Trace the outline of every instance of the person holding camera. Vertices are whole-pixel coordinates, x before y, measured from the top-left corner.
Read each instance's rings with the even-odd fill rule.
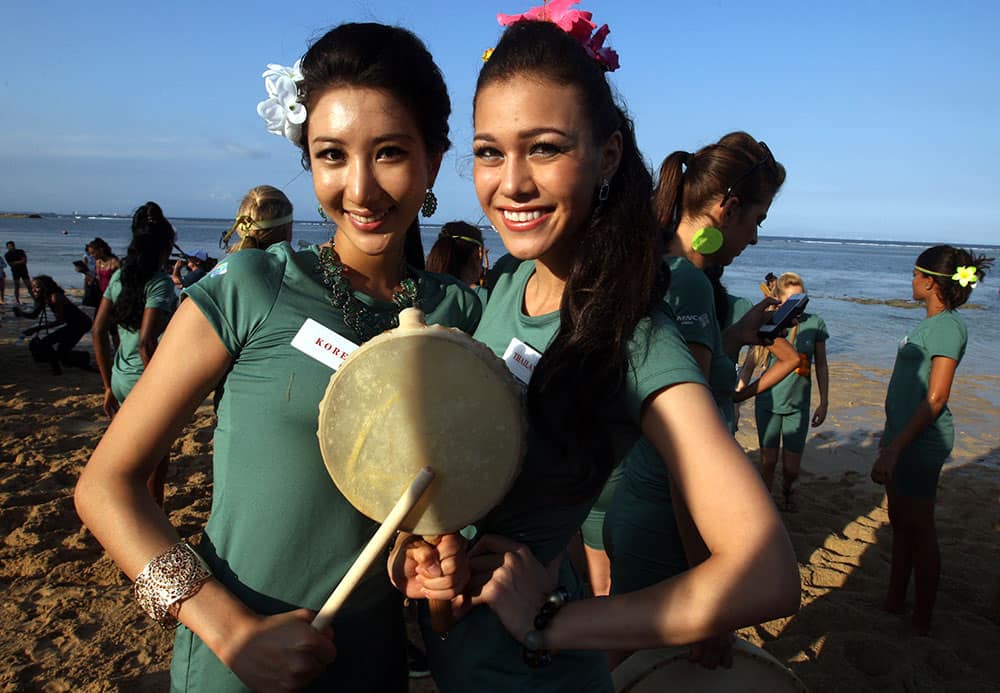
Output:
[[[171,277],[174,284],[177,288],[182,289],[189,287],[195,283],[207,274],[207,270],[205,266],[208,260],[208,256],[205,250],[199,249],[188,255],[179,259],[175,263]]]
[[[22,332],[25,337],[34,335],[28,344],[34,360],[50,364],[53,374],[62,374],[62,365],[89,368],[89,355],[85,352],[72,349],[91,328],[92,320],[66,297],[64,290],[49,275],[38,275],[30,282],[30,290],[35,302],[33,309],[25,311],[16,306],[13,313],[22,318],[38,318],[39,324]],[[46,309],[50,309],[56,318],[56,323],[48,323]],[[45,332],[45,336],[36,336],[40,332]]]
[[[811,419],[812,428],[821,425],[826,418],[829,398],[829,373],[825,346],[829,336],[826,324],[820,316],[803,312],[788,338],[798,353],[799,362],[794,371],[786,376],[773,388],[758,394],[755,401],[755,412],[757,431],[761,454],[761,473],[767,488],[771,490],[780,450],[782,467],[782,488],[785,510],[794,511],[793,486],[799,475],[802,457],[810,424],[811,390],[812,375],[814,366],[820,401]],[[773,295],[784,304],[794,296],[806,294],[802,277],[794,272],[785,272],[776,278]],[[755,350],[744,365],[741,377],[749,378],[758,362],[766,359],[765,366],[769,371],[776,363],[774,356]]]

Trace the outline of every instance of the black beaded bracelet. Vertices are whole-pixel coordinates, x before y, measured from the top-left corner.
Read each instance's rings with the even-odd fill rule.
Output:
[[[547,596],[533,622],[534,629],[527,632],[523,640],[523,658],[526,664],[531,667],[539,667],[549,664],[552,660],[552,655],[550,651],[542,648],[543,642],[541,631],[547,627],[556,613],[569,601],[570,595],[564,587],[560,586]]]

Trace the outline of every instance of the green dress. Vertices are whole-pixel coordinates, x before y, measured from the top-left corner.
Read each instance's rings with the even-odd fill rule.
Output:
[[[880,447],[887,447],[904,428],[919,404],[927,398],[932,360],[936,356],[943,356],[961,363],[967,344],[967,329],[963,318],[955,311],[944,311],[923,320],[900,342],[885,401],[886,421]],[[946,405],[930,425],[920,433],[916,439],[901,452],[894,470],[892,483],[898,494],[921,499],[934,499],[940,470],[953,447],[954,428],[951,410]]]
[[[643,438],[630,450],[623,464],[623,471],[605,520],[604,533],[605,543],[611,563],[611,594],[624,594],[655,584],[686,570],[688,564],[674,514],[667,469],[654,447]],[[711,280],[686,258],[674,256],[667,260],[672,275],[665,300],[675,316],[681,333],[687,342],[699,344],[712,351],[709,384],[719,412],[730,431],[735,431],[733,394],[737,378],[735,364],[723,351],[720,324],[717,318]],[[745,308],[735,297],[730,297],[734,311]],[[697,423],[692,421],[692,431],[696,432]]]
[[[685,258],[675,256],[668,258],[668,265],[671,271],[670,284],[665,300],[673,312],[679,329],[687,343],[702,345],[712,352],[709,376],[709,386],[724,421],[731,432],[735,432],[735,424],[733,395],[737,382],[736,365],[726,354],[723,349],[720,323],[716,313],[712,284],[706,274]]]
[[[297,252],[285,241],[262,250],[245,250],[228,257],[185,293],[207,319],[233,360],[218,409],[218,422],[214,434],[212,510],[199,549],[217,579],[257,614],[273,614],[303,607],[318,611],[376,529],[376,524],[356,511],[334,486],[324,466],[317,440],[318,407],[333,371],[331,367],[291,345],[308,318],[357,344],[359,337],[344,324],[342,312],[331,305],[329,290],[322,285],[317,247]],[[407,679],[401,596],[389,583],[384,564],[376,563],[333,622],[338,658],[309,690],[405,691]],[[243,691],[247,689],[188,628],[179,627],[175,640],[170,682],[174,691]],[[450,277],[414,271],[418,279],[419,303],[428,321],[473,331],[481,314],[481,303],[471,291]],[[391,306],[362,294],[354,294],[373,311],[390,312]]]
[[[144,366],[139,353],[139,331],[119,325],[117,329],[119,337],[119,347],[115,354],[112,368],[111,381],[112,392],[119,403],[123,402],[143,372]],[[174,285],[169,275],[163,272],[157,272],[144,285],[144,309],[155,309],[163,311],[169,320],[177,305],[177,297]],[[115,304],[122,292],[121,270],[117,269],[112,275],[102,297]],[[164,330],[168,321],[163,321]]]
[[[803,313],[795,330],[793,346],[810,367],[807,375],[794,371],[773,387],[755,397],[755,414],[760,448],[779,448],[782,438],[787,451],[802,454],[808,431],[808,421],[811,402],[812,367],[817,343],[828,341],[829,335],[825,322],[815,314]],[[766,364],[769,369],[777,360],[770,353]]]
[[[435,680],[441,692],[534,691],[554,692],[613,691],[603,653],[590,651],[566,651],[557,653],[549,666],[530,668],[522,660],[522,648],[487,607],[478,607],[459,622],[444,641],[425,628],[425,639]],[[631,368],[623,391],[607,402],[605,424],[611,430],[615,457],[619,460],[640,436],[640,409],[648,397],[668,386],[683,382],[705,382],[670,317],[658,310],[638,324],[630,344]],[[543,353],[557,331],[561,320],[558,312],[531,317],[522,311],[525,286],[535,267],[534,261],[519,261],[507,255],[497,265],[492,276],[496,279],[475,337],[502,356],[514,337]],[[594,499],[579,503],[559,502],[531,505],[507,498],[475,526],[478,533],[496,533],[527,544],[539,560],[546,563],[564,551],[573,533],[579,528]],[[540,437],[529,431],[528,448],[522,473],[522,481],[547,464],[550,458]],[[579,597],[581,585],[567,560],[563,562],[561,583]]]
[[[737,322],[748,312],[755,306],[749,299],[731,294],[727,293],[726,295],[729,308],[728,318],[722,321],[722,329],[725,329]]]

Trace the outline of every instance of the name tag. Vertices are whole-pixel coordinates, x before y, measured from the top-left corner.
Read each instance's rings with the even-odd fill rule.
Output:
[[[296,349],[336,371],[347,356],[358,347],[354,343],[312,319],[306,319],[290,344]]]
[[[521,382],[526,385],[529,383],[535,367],[540,359],[542,354],[517,338],[513,338],[504,353],[502,358],[513,375]]]

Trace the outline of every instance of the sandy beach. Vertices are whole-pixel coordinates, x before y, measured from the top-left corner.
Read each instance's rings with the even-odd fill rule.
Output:
[[[803,604],[798,615],[743,630],[741,635],[787,664],[811,690],[992,691],[1000,686],[1000,502],[1000,442],[997,408],[979,394],[1000,392],[1000,376],[957,376],[951,403],[956,423],[956,449],[942,476],[937,510],[943,571],[931,637],[908,637],[904,620],[878,610],[887,580],[890,536],[884,493],[867,478],[882,421],[882,404],[889,371],[832,362],[830,418],[808,441],[796,512],[783,514],[800,562]],[[0,583],[4,589],[0,607],[0,691],[165,691],[172,638],[138,611],[129,584],[76,517],[72,497],[74,484],[107,423],[100,409],[100,379],[96,373],[68,369],[62,377],[31,361],[26,345],[16,345],[17,334],[33,322],[13,317],[10,304],[1,307],[0,452]],[[182,536],[196,537],[208,516],[211,492],[212,412],[206,403],[174,445],[165,506]],[[751,407],[745,404],[739,438],[752,459],[758,454]],[[412,690],[434,690],[426,681],[412,686]]]

